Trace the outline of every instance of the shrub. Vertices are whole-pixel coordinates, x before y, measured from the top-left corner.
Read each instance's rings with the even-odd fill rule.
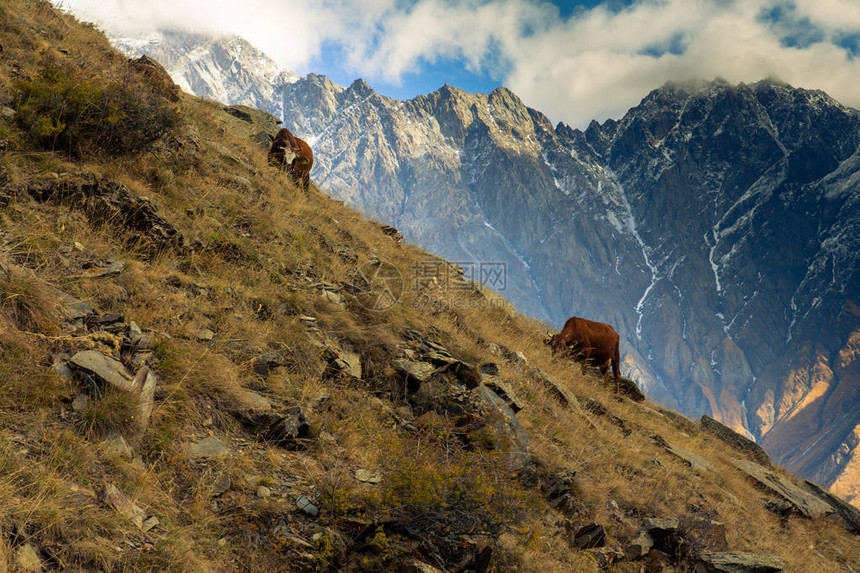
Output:
[[[177,115],[162,96],[146,85],[128,85],[114,81],[81,79],[72,68],[50,63],[43,67],[37,78],[22,80],[15,83],[16,93],[12,103],[17,110],[16,121],[36,145],[47,150],[61,150],[77,158],[89,147],[113,154],[120,154],[138,150],[164,135],[176,124]]]

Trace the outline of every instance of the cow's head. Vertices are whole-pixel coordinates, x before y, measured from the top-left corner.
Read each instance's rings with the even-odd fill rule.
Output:
[[[551,332],[547,332],[543,341],[543,344],[548,346],[552,346],[555,341],[555,340],[558,335],[556,334],[552,334]]]

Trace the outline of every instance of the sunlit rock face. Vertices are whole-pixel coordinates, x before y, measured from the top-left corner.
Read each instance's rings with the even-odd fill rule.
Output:
[[[231,57],[224,45],[162,41],[158,44],[178,82],[201,95],[258,106],[283,117],[284,125],[313,145],[316,159],[312,178],[322,189],[380,221],[397,227],[408,240],[457,262],[524,311],[559,328],[568,316],[578,315],[613,324],[622,336],[622,371],[638,380],[651,398],[694,417],[706,413],[763,444],[776,461],[852,499],[860,494],[860,364],[860,153],[860,115],[818,91],[801,90],[773,81],[734,85],[719,81],[667,85],[649,94],[621,119],[595,123],[582,130],[556,125],[504,87],[489,94],[471,94],[449,86],[405,102],[385,98],[360,79],[346,88],[313,73],[297,81],[293,75]],[[504,265],[504,281],[481,272]]]

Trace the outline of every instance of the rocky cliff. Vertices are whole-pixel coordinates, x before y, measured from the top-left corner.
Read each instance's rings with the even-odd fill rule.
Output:
[[[503,87],[489,94],[470,94],[447,85],[433,93],[403,102],[381,96],[361,80],[346,88],[313,74],[294,83],[280,83],[276,101],[256,105],[282,111],[286,126],[311,140],[318,157],[313,176],[318,185],[371,217],[398,227],[409,240],[457,262],[479,281],[503,294],[524,312],[558,326],[570,314],[613,323],[622,335],[624,371],[636,378],[652,398],[694,416],[709,414],[763,443],[778,461],[851,497],[857,496],[856,434],[860,416],[855,355],[860,325],[857,267],[860,215],[857,205],[859,115],[820,92],[801,90],[773,81],[736,86],[720,81],[665,86],[653,92],[621,119],[592,124],[584,131],[552,123]]]

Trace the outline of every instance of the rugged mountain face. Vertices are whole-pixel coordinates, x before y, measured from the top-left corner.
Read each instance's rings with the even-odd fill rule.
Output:
[[[651,267],[652,285],[638,305],[640,320],[636,333],[645,343],[639,351],[650,357],[685,411],[696,413],[709,410],[734,428],[747,428],[781,463],[825,483],[834,483],[845,496],[856,497],[856,469],[850,469],[860,414],[856,357],[858,322],[860,211],[857,204],[860,116],[821,93],[796,89],[765,80],[754,85],[731,86],[721,82],[686,86],[667,86],[649,95],[620,121],[591,126],[584,132],[566,131],[565,144],[580,153],[592,153],[613,172],[630,205]]]
[[[779,462],[854,499],[860,492],[860,455],[855,455],[860,430],[858,273],[860,210],[858,206],[860,116],[820,92],[801,90],[772,81],[736,86],[721,82],[663,86],[618,120],[592,124],[584,131],[552,123],[502,87],[488,95],[467,93],[450,86],[403,103],[381,96],[360,79],[346,89],[314,74],[293,83],[279,82],[278,101],[255,105],[283,112],[284,125],[310,140],[318,157],[313,176],[321,187],[378,220],[398,226],[407,239],[455,261],[479,281],[505,295],[523,311],[557,326],[572,314],[612,323],[622,335],[623,370],[638,380],[652,398],[694,416],[708,414],[760,441]]]
[[[277,92],[280,85],[297,81],[298,75],[283,69],[264,53],[239,36],[216,36],[176,30],[163,30],[143,38],[115,38],[111,41],[125,53],[135,57],[145,54],[157,60],[164,66],[181,89],[205,98],[263,109],[281,118],[282,112],[278,103]]]

